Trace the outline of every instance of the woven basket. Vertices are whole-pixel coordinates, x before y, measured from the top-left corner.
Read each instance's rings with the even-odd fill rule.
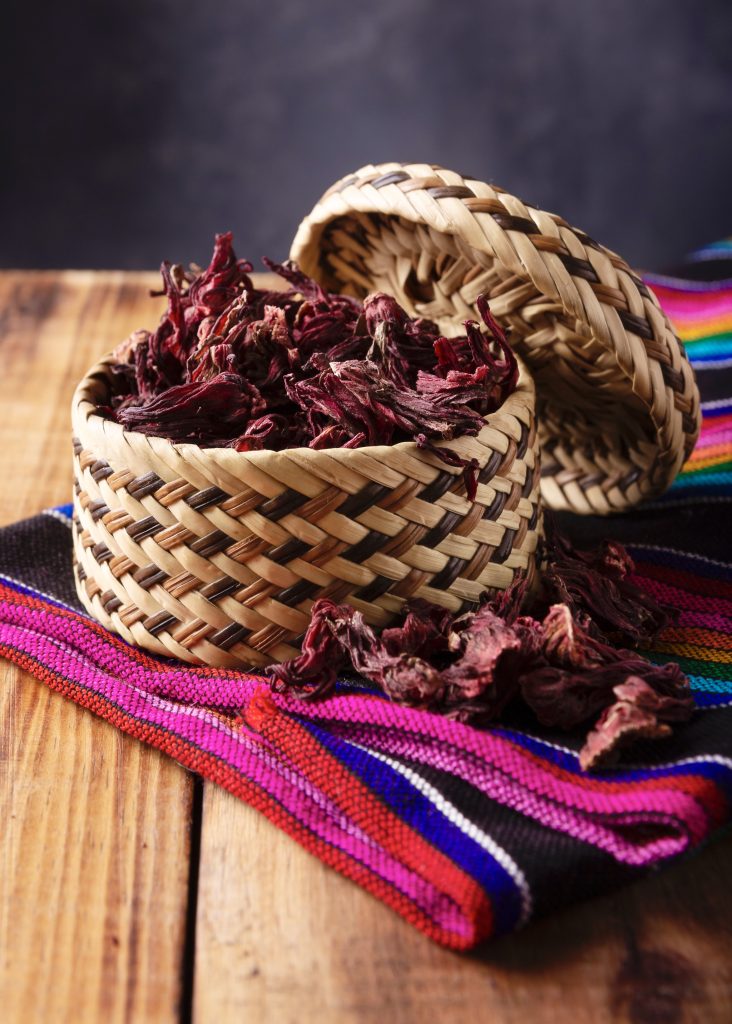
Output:
[[[356,449],[263,451],[244,453],[175,443],[129,431],[97,414],[96,408],[108,401],[110,356],[89,372],[73,398],[75,490],[74,543],[77,592],[85,608],[105,626],[143,648],[190,662],[215,666],[262,665],[296,656],[313,601],[320,595],[355,605],[372,625],[387,625],[408,597],[419,596],[456,611],[475,601],[485,588],[504,589],[520,569],[533,579],[540,527],[538,449],[533,381],[522,365],[518,389],[487,421],[479,435],[449,442],[449,447],[482,466],[475,504],[466,499],[461,474],[410,442]]]
[[[410,442],[351,450],[252,452],[200,448],[129,432],[95,412],[108,401],[111,356],[90,371],[73,396],[75,507],[74,544],[78,594],[91,615],[129,641],[163,655],[212,666],[264,665],[296,655],[313,601],[320,596],[351,603],[374,625],[388,625],[408,597],[422,597],[458,612],[487,589],[505,589],[520,570],[532,580],[541,527],[539,449],[543,448],[542,494],[550,506],[586,512],[620,510],[666,487],[691,449],[698,431],[699,402],[691,368],[655,298],[624,262],[557,217],[531,208],[496,188],[430,166],[390,164],[361,170],[331,188],[300,227],[291,255],[328,287],[360,296],[378,288],[392,293],[410,311],[436,319],[446,334],[458,334],[480,291],[490,294],[493,313],[511,326],[513,345],[524,358],[518,390],[490,417],[478,437],[448,442],[460,455],[476,458],[481,467],[476,502],[466,500],[461,474]],[[533,376],[538,383],[541,417],[537,430]]]
[[[542,497],[549,507],[583,513],[620,511],[663,491],[675,477],[699,435],[700,407],[694,376],[683,349],[653,295],[625,261],[555,215],[538,210],[494,186],[431,165],[390,163],[365,167],[337,182],[321,199],[299,229],[290,254],[304,270],[331,289],[361,296],[376,289],[392,293],[410,312],[435,319],[447,334],[461,329],[461,320],[474,316],[475,299],[481,291],[489,295],[493,314],[512,328],[511,343],[530,368],[536,382],[542,462]]]

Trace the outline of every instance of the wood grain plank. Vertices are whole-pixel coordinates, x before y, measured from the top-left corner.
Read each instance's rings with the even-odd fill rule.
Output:
[[[0,813],[4,822],[0,843],[0,923],[2,1019],[8,1022],[176,1021],[179,1016],[188,873],[189,779],[178,765],[61,698],[11,665],[0,668]]]
[[[0,951],[0,1017],[7,1022],[170,1021],[179,1020],[188,882],[192,777],[173,761],[135,741],[50,691],[11,665],[0,663]],[[155,306],[146,294],[155,277],[146,273],[0,273],[0,481],[0,524],[70,499],[71,479],[69,407],[74,386],[84,370],[134,328],[155,319]]]
[[[205,784],[194,985],[194,1022],[250,1020],[263,1024],[438,1024],[466,1021],[476,1024],[607,1024],[626,1020],[636,1024],[726,1024],[732,1017],[732,888],[726,883],[732,867],[732,837],[718,841],[696,857],[614,895],[567,910],[467,956],[447,952],[427,940],[373,898],[314,859],[260,815],[220,789]]]

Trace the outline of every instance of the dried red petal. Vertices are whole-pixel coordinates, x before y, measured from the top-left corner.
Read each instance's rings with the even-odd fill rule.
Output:
[[[550,600],[566,603],[575,616],[586,617],[592,622],[595,633],[614,641],[635,646],[649,641],[669,622],[669,615],[650,595],[642,591],[627,578],[634,568],[632,560],[621,544],[607,541],[595,552],[584,552],[571,549],[567,542],[558,536],[550,538],[550,551],[542,582],[546,593]]]
[[[480,699],[480,717],[496,718],[518,691],[519,676],[536,658],[538,633],[535,626],[523,621],[510,624],[486,604],[470,615],[458,621],[449,638],[449,648],[458,655],[458,659],[443,672],[447,705],[461,705]]]
[[[617,757],[619,749],[635,740],[664,738],[672,734],[668,722],[689,720],[694,706],[691,696],[671,696],[660,693],[640,677],[631,675],[625,681],[614,688],[615,702],[604,711],[589,734],[580,753],[580,765],[588,771],[609,763]]]
[[[209,381],[197,384],[183,384],[169,388],[157,396],[118,408],[116,418],[126,429],[146,432],[150,436],[165,437],[176,442],[199,442],[203,437],[209,445],[228,444],[229,436],[245,427],[251,419],[260,415],[264,408],[262,397],[255,386],[235,374],[223,372]]]
[[[302,656],[284,664],[269,667],[268,672],[278,687],[293,688],[309,696],[323,695],[332,689],[338,668],[347,654],[354,671],[380,686],[393,700],[413,704],[422,704],[433,698],[440,686],[440,672],[424,660],[406,652],[392,653],[386,645],[365,622],[362,615],[350,606],[336,605],[327,599],[320,599],[313,604],[310,625],[304,639]],[[303,691],[304,682],[315,687]]]
[[[312,606],[310,622],[302,644],[301,655],[289,661],[271,666],[266,670],[276,690],[288,690],[303,698],[314,698],[328,694],[334,687],[338,672],[344,660],[344,652],[331,627],[341,608],[327,598],[319,598]]]

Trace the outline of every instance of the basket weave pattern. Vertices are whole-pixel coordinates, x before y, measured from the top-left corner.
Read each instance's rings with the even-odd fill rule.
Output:
[[[96,619],[129,641],[157,653],[212,666],[263,665],[297,655],[313,601],[322,595],[354,605],[372,625],[388,625],[409,597],[421,597],[456,611],[475,601],[485,588],[504,589],[519,570],[533,578],[541,520],[539,501],[539,456],[533,381],[522,365],[519,387],[496,413],[490,415],[479,435],[449,442],[463,457],[476,457],[481,467],[476,503],[466,500],[461,474],[410,442],[351,450],[299,449],[240,453],[227,449],[205,449],[130,432],[95,413],[108,398],[110,357],[92,370],[77,388],[73,404],[75,490],[74,542],[77,591],[83,604]]]
[[[459,329],[461,319],[474,316],[475,300],[481,291],[489,295],[493,314],[512,328],[511,344],[529,365],[537,386],[544,500],[550,507],[599,514],[625,509],[666,489],[695,445],[700,420],[699,395],[686,355],[654,296],[624,260],[553,214],[535,208],[496,187],[432,165],[391,163],[366,167],[342,179],[326,193],[300,227],[290,253],[303,269],[331,289],[361,296],[378,288],[393,294],[408,311],[436,320],[446,334]]]

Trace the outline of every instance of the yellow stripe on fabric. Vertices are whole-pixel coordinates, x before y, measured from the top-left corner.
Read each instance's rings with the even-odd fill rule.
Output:
[[[732,331],[732,315],[726,315],[712,319],[696,321],[686,325],[677,318],[673,318],[673,326],[682,341],[690,341],[699,340],[711,335],[727,333]]]
[[[689,644],[666,643],[656,640],[653,644],[653,652],[681,656],[697,660],[727,664],[732,664],[732,651],[725,651],[718,648]]]

